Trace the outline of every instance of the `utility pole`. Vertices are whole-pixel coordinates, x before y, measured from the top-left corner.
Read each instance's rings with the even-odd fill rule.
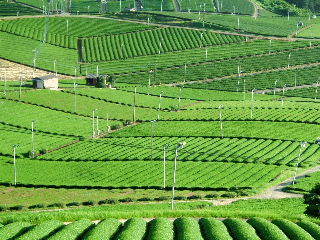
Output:
[[[157,120],[160,120],[160,116],[161,106],[161,100],[162,94],[165,92],[161,91],[159,97],[159,102],[158,109]]]
[[[96,134],[95,129],[95,111],[97,111],[97,109],[95,109],[93,110],[92,119],[92,138],[95,138]]]
[[[32,155],[32,158],[35,158],[35,149],[34,134],[35,136],[34,132],[35,132],[34,128],[35,120],[32,121],[32,127],[31,125],[32,129],[31,128],[32,132],[32,153],[31,151]]]
[[[164,183],[164,188],[163,186],[164,190],[166,187],[166,151],[170,145],[166,144],[166,146],[165,144],[163,148],[164,154],[164,172],[163,170],[164,175],[163,179]]]
[[[175,192],[176,178],[177,166],[177,162],[179,151],[187,144],[184,142],[179,142],[176,146],[175,154],[174,165],[173,181],[172,190],[172,200],[171,205],[173,211],[174,208],[174,200]]]
[[[136,87],[134,91],[133,106],[133,121],[135,124],[136,120]]]
[[[16,187],[17,180],[17,176],[16,161],[16,149],[20,146],[16,144],[14,145],[13,146],[13,150],[14,164],[14,184]]]
[[[153,145],[154,131],[154,125],[156,122],[156,120],[149,121],[151,122],[151,152],[150,159],[153,160]]]
[[[219,107],[219,116],[220,124],[221,138],[225,137],[224,136],[223,129],[223,125],[222,112],[223,108],[224,110],[224,105],[221,104]]]
[[[296,165],[295,172],[292,183],[293,186],[295,183],[297,173],[299,164],[300,162],[303,149],[304,148],[308,147],[307,146],[307,142],[301,142],[300,144],[300,148],[297,161]]]

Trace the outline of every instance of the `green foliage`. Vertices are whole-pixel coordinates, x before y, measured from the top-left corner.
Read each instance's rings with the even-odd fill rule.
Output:
[[[303,221],[301,221],[296,224],[298,225],[306,231],[313,237],[316,239],[319,239],[320,237],[320,226],[315,223],[305,220]]]
[[[226,219],[222,222],[226,225],[231,236],[231,237],[235,238],[239,240],[260,240],[260,239],[256,233],[255,229],[250,225],[246,222],[242,220],[238,219],[230,218],[232,219]]]
[[[19,169],[18,184],[31,187],[38,186],[62,187],[67,188],[113,188],[160,189],[163,185],[163,161],[109,161],[99,162],[90,161],[86,162],[80,161],[63,161],[65,162],[36,160],[19,159],[18,164]],[[248,189],[258,189],[273,181],[278,176],[286,173],[287,167],[261,164],[247,163],[203,162],[179,162],[178,164],[184,171],[179,172],[179,180],[177,183],[177,189],[184,189],[229,190],[229,188],[236,187],[243,190]],[[12,164],[6,163],[4,159],[0,164],[2,171],[1,179],[3,183],[12,183]],[[169,187],[172,182],[173,161],[168,161],[166,165],[167,171],[167,181]],[[196,174],[198,171],[201,175]],[[33,173],[31,176],[30,171]]]
[[[112,35],[100,37],[86,38],[82,40],[82,45],[84,48],[83,56],[85,62],[95,62],[116,60],[129,58],[148,55],[162,54],[167,52],[178,51],[195,48],[217,45],[222,45],[244,41],[244,37],[218,34],[207,32],[202,32],[193,30],[177,28],[159,28],[159,29],[129,33],[118,35]]]
[[[148,231],[147,238],[145,239],[152,240],[173,240],[174,238],[173,224],[170,220],[162,218],[158,218],[154,219],[148,223]]]
[[[30,223],[22,222],[15,222],[6,225],[0,228],[0,239],[6,240],[7,239],[15,239],[17,238],[25,232],[29,230],[30,229],[32,225]]]
[[[299,144],[294,141],[271,140],[236,138],[225,138],[191,137],[185,137],[184,140],[188,143],[185,148],[181,150],[180,158],[179,159],[183,161],[230,162],[255,163],[265,163],[269,164],[295,166],[300,149]],[[83,161],[128,160],[149,160],[151,147],[150,144],[150,137],[126,137],[108,138],[100,140],[88,140],[73,144],[62,149],[38,157],[38,159],[63,161],[66,159],[79,161]],[[163,142],[174,145],[180,139],[177,137],[153,137],[153,160],[162,160],[163,156]],[[310,143],[301,156],[300,162],[301,166],[314,165],[317,161],[319,154],[319,145]],[[169,162],[174,159],[174,154],[171,147],[167,154]],[[206,151],[201,150],[202,144],[211,144],[211,147],[206,149]],[[127,155],[123,155],[121,147],[125,147],[127,151]]]
[[[253,226],[256,231],[261,238],[261,239],[266,240],[289,240],[287,236],[275,225],[268,221],[268,220],[260,218],[252,218],[247,221],[251,226]]]
[[[102,221],[85,235],[84,240],[93,240],[100,239],[111,240],[114,235],[118,232],[121,226],[121,224],[118,220],[109,218]]]
[[[205,11],[206,12],[214,12],[229,13],[242,14],[246,14],[250,15],[253,14],[254,9],[253,5],[250,1],[246,0],[224,0],[223,2],[217,1],[204,0],[200,2],[198,2],[194,0],[179,0],[179,2],[180,6],[183,11],[188,11],[189,8],[192,11],[201,12]],[[203,6],[205,3],[205,7]]]
[[[12,61],[21,63],[33,67],[35,62],[33,60],[36,55],[36,67],[42,69],[54,71],[54,62],[56,59],[56,70],[60,73],[74,75],[74,70],[77,65],[78,58],[76,50],[63,48],[45,43],[41,43],[38,41],[26,38],[3,32],[0,32],[1,45],[0,46],[1,58],[7,59]]]
[[[315,13],[318,12],[320,12],[320,5],[319,1],[315,0],[284,0],[292,4],[294,4],[301,8],[309,9],[310,10]]]
[[[291,0],[258,0],[262,5],[264,8],[272,12],[274,12],[281,15],[287,15],[289,11],[291,15],[296,16],[306,15],[310,12],[304,9],[300,9],[288,3]]]
[[[314,238],[307,232],[305,230],[294,223],[289,221],[290,220],[282,219],[275,219],[277,220],[273,220],[272,223],[278,226],[289,238],[289,239],[294,240],[304,239],[305,240],[313,240]]]
[[[302,41],[289,42],[285,41],[272,41],[272,44],[270,48],[270,41],[262,40],[251,41],[253,40],[245,42],[239,42],[235,44],[227,44],[222,46],[211,46],[204,48],[200,48],[188,49],[181,51],[177,54],[177,52],[170,52],[153,55],[143,56],[132,58],[103,62],[99,62],[99,71],[107,74],[116,73],[127,73],[143,71],[149,73],[150,70],[156,68],[162,68],[174,66],[181,66],[181,74],[179,81],[184,81],[184,65],[187,64],[187,73],[191,73],[188,70],[189,66],[194,64],[228,59],[233,58],[263,54],[281,52],[308,46],[310,42]],[[86,71],[95,73],[97,64],[93,63],[94,64],[83,64],[81,68],[82,74]],[[151,74],[151,85],[156,84]],[[149,75],[146,78],[148,81]],[[207,57],[205,56],[207,51]]]
[[[49,236],[48,240],[75,240],[79,238],[79,236],[80,236],[92,226],[92,222],[91,221],[86,219],[82,219],[75,222],[71,223],[63,228],[61,230],[50,237]]]
[[[217,83],[201,83],[204,87],[211,84],[216,87],[213,89],[223,89],[230,90],[232,84],[232,90],[236,92],[237,88],[237,81],[241,81],[241,87],[237,90],[241,91],[247,91],[260,86],[254,85],[249,83],[249,87],[243,88],[243,80],[240,73],[240,78],[233,77],[230,83],[228,82],[230,79],[223,80],[217,79],[226,76],[237,76],[240,66],[240,70],[245,73],[255,73],[261,71],[269,71],[280,68],[287,68],[288,64],[292,66],[318,62],[320,58],[319,56],[320,48],[318,47],[311,47],[304,49],[296,49],[294,52],[286,51],[276,54],[256,55],[251,56],[240,59],[228,59],[217,62],[208,62],[204,64],[197,64],[187,65],[187,69],[185,71],[185,65],[181,65],[174,68],[157,69],[155,79],[149,72],[145,72],[131,75],[125,75],[117,77],[117,82],[132,84],[137,84],[148,85],[149,77],[151,77],[152,84],[160,84],[178,82],[190,82],[202,80],[218,80]],[[274,86],[274,81],[268,83],[270,89],[270,85]],[[263,90],[265,84],[260,83]],[[294,84],[294,79],[289,82]],[[224,86],[229,84],[229,88]]]
[[[175,220],[174,223],[175,232],[177,232],[176,239],[179,240],[199,240],[203,239],[202,234],[201,236],[200,228],[197,221],[191,218],[179,218]]]
[[[297,22],[303,22],[305,26],[317,22],[316,20],[309,21],[309,17],[306,13],[305,16],[295,17],[291,16],[289,21],[286,16],[281,17],[277,16],[267,16],[257,17],[256,19],[251,16],[236,15],[226,14],[202,14],[199,20],[199,13],[189,13],[187,14],[183,13],[175,12],[173,13],[162,13],[166,15],[178,17],[182,17],[193,20],[194,27],[203,28],[203,21],[205,21],[205,25],[204,28],[209,29],[227,31],[233,31],[231,32],[239,31],[243,33],[249,33],[253,34],[277,36],[281,36],[285,37],[293,33],[297,30]],[[240,22],[240,30],[238,30],[238,17]],[[199,22],[196,26],[195,22]]]
[[[216,240],[232,240],[231,236],[230,236],[226,227],[222,222],[213,218],[203,218],[199,220],[199,223],[201,228],[201,232],[202,232],[205,239]]]
[[[22,5],[18,3],[13,2],[6,0],[1,0],[0,3],[0,16],[15,16],[20,15],[18,16],[27,15],[36,15],[40,13],[40,11],[38,11],[32,8]]]
[[[276,139],[280,140],[305,141],[313,142],[319,136],[315,129],[320,129],[317,125],[304,123],[286,122],[252,121],[231,120],[223,122],[224,137],[252,138]],[[170,137],[187,137],[191,136],[196,137],[220,137],[221,135],[220,125],[219,121],[212,122],[208,121],[161,121],[157,122],[155,127],[154,136]],[[133,137],[145,137],[150,136],[150,123],[144,123],[133,127],[124,129],[121,131],[112,133],[112,137],[124,137],[129,135]],[[260,129],[265,129],[265,131],[261,133]],[[313,147],[317,148],[315,143]]]
[[[315,217],[319,217],[320,215],[320,186],[319,179],[317,179],[317,182],[315,186],[311,189],[310,193],[304,195],[304,199],[306,204],[310,204],[309,205],[305,213]]]
[[[140,240],[144,239],[147,224],[145,220],[138,218],[133,218],[126,221],[122,230],[115,238],[115,240]]]
[[[312,173],[305,176],[305,178],[297,179],[296,183],[285,188],[288,191],[303,193],[310,193],[314,187],[316,187],[317,184],[319,184],[319,180],[320,174],[319,172],[314,172],[316,173]]]
[[[51,235],[51,234],[56,232],[56,231],[61,229],[64,225],[62,222],[54,220],[50,220],[52,221],[47,221],[40,224],[34,227],[29,231],[18,238],[16,239],[19,240],[28,240],[32,239],[34,240],[39,239],[39,240]]]

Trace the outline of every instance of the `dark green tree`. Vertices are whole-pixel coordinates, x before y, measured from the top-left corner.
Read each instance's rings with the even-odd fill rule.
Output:
[[[304,200],[307,205],[308,203],[308,206],[305,213],[312,216],[317,217],[319,217],[320,215],[320,183],[318,183],[310,192],[310,193],[304,195]]]

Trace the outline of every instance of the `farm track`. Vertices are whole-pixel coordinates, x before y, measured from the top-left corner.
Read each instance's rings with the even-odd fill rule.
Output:
[[[259,16],[259,12],[261,8],[255,1],[256,0],[249,0],[252,4],[254,8],[254,12],[252,16],[252,17],[257,18]]]
[[[175,11],[177,12],[181,12],[181,7],[178,0],[172,0],[173,2],[174,8],[175,6]]]
[[[305,30],[310,28],[316,24],[311,24],[309,25],[308,25],[302,28],[298,29],[298,31],[295,31],[291,33],[288,37],[291,38],[294,36],[295,36],[301,32]]]
[[[50,15],[42,16],[44,15],[26,16],[19,16],[1,17],[0,20],[10,20],[28,18],[33,18],[54,17],[74,17],[83,18],[104,19],[115,20],[123,22],[129,22],[147,25],[162,27],[172,27],[193,30],[202,31],[205,29],[199,28],[180,26],[178,26],[166,24],[149,23],[141,21],[128,19],[121,19],[102,16],[84,15],[65,15],[57,14],[55,15]],[[267,36],[259,35],[244,33],[240,33],[224,31],[213,30],[211,29],[206,29],[207,31],[215,33],[222,34],[238,36],[246,37],[254,39],[271,40],[293,41],[304,40],[313,41],[316,39],[310,38],[295,38],[285,37]],[[208,24],[210,23],[205,23]]]
[[[286,86],[285,91],[290,90],[300,89],[316,87],[318,86],[318,83],[313,83],[315,84],[307,85],[302,85],[291,87],[287,87]],[[283,88],[274,88],[274,89],[258,90],[254,92],[257,93],[263,94],[267,93],[271,93],[275,91],[275,92],[279,92],[283,91]]]
[[[265,70],[258,71],[254,72],[243,73],[242,72],[241,77],[255,75],[259,74],[268,73],[274,72],[291,70],[300,69],[311,67],[320,66],[320,62],[316,62],[318,63],[305,64],[292,66],[288,68],[288,67],[277,68]],[[235,74],[227,76],[214,78],[211,79],[199,80],[185,82],[181,82],[166,84],[162,84],[165,86],[176,86],[188,84],[199,83],[203,83],[221,80],[238,77],[238,74]],[[269,90],[272,91],[274,90]]]

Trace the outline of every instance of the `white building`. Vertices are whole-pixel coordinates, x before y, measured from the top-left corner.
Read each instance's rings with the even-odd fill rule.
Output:
[[[54,75],[46,75],[48,76],[38,77],[33,79],[34,87],[38,89],[58,89],[58,77]]]

